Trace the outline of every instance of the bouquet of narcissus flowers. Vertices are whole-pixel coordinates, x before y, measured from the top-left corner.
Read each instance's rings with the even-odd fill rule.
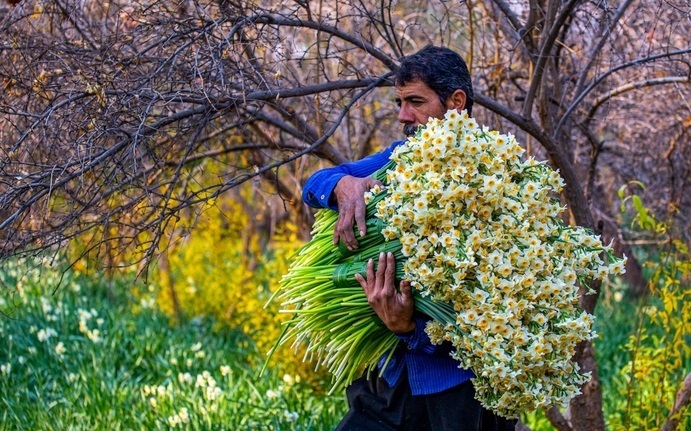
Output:
[[[565,225],[559,216],[564,210],[557,196],[564,184],[559,174],[544,163],[522,158],[523,150],[512,136],[481,127],[464,112],[449,111],[443,119],[433,119],[393,152],[389,163],[373,175],[387,186],[367,193],[368,231],[355,252],[331,244],[337,213],[326,209],[317,212],[312,240],[300,249],[279,290],[286,312],[294,313],[280,342],[291,339],[307,345],[306,351],[334,374],[333,390],[348,385],[363,367],[371,367],[393,350],[399,339],[384,327],[371,308],[354,274],[364,274],[366,262],[383,251],[393,251],[397,261],[397,278],[412,281],[416,310],[430,317],[426,331],[433,343],[450,342],[459,367],[473,369],[476,396],[485,407],[505,417],[517,417],[521,412],[567,403],[588,379],[571,359],[577,343],[596,337],[592,325],[594,317],[579,308],[579,287],[624,271],[625,260],[613,256],[611,249],[589,230]]]

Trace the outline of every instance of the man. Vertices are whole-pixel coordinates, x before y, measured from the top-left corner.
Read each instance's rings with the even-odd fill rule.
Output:
[[[356,275],[371,305],[384,324],[402,340],[380,377],[378,371],[354,381],[346,390],[350,409],[338,427],[338,431],[367,430],[456,431],[487,430],[513,430],[515,423],[496,416],[481,406],[474,398],[472,371],[458,368],[458,362],[449,356],[451,344],[433,345],[424,330],[428,317],[415,313],[410,283],[404,280],[397,288],[394,281],[395,265],[393,256],[381,254],[376,269],[370,259],[365,276]],[[472,111],[473,89],[467,66],[459,55],[446,48],[429,46],[404,59],[395,77],[396,101],[399,107],[398,119],[404,126],[405,135],[410,136],[431,117],[440,118],[450,109]],[[387,162],[393,149],[405,141],[396,141],[386,150],[358,161],[319,171],[310,177],[304,186],[303,200],[312,207],[329,207],[339,212],[334,235],[334,245],[341,241],[351,250],[358,247],[354,225],[362,236],[366,233],[364,193],[378,183],[370,175]]]

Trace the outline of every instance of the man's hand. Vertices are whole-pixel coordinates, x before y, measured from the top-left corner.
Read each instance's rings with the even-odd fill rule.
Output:
[[[335,226],[333,242],[336,246],[341,239],[349,250],[353,250],[357,248],[359,244],[355,237],[353,228],[356,224],[361,237],[366,234],[366,205],[364,201],[364,194],[376,185],[383,185],[380,181],[370,177],[359,178],[351,176],[344,176],[338,182],[334,189],[334,193],[338,207],[339,216]]]
[[[395,288],[395,260],[392,253],[385,254],[381,253],[379,257],[379,262],[376,275],[374,269],[374,263],[371,258],[367,265],[367,280],[360,274],[356,274],[355,277],[362,287],[367,297],[369,303],[382,321],[393,333],[403,334],[415,330],[415,322],[413,318],[414,306],[410,283],[404,280],[400,284],[400,293]]]

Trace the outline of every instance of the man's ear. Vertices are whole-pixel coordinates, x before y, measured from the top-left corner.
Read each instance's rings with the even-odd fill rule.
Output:
[[[446,104],[446,109],[457,109],[459,112],[465,108],[466,100],[466,95],[464,91],[460,89],[456,89],[447,99]]]

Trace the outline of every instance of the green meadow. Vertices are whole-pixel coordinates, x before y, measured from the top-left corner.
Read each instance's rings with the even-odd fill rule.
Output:
[[[14,265],[2,271],[4,287],[0,303],[4,314],[0,319],[0,430],[332,430],[347,408],[344,394],[326,395],[328,387],[315,386],[292,374],[278,371],[271,366],[260,376],[266,353],[259,350],[247,334],[206,317],[199,317],[177,324],[154,306],[153,298],[132,296],[126,279],[106,280],[45,268],[31,269]],[[627,348],[641,308],[616,293],[603,296],[597,311],[598,338],[596,342],[608,429],[647,429],[627,419],[636,413],[628,402],[630,379],[624,371],[631,358]],[[553,430],[541,412],[523,416],[523,421],[535,430]],[[689,416],[686,412],[679,429],[689,425]],[[687,355],[679,368],[689,368]],[[639,390],[651,391],[641,384]],[[662,337],[651,332],[649,337]]]

